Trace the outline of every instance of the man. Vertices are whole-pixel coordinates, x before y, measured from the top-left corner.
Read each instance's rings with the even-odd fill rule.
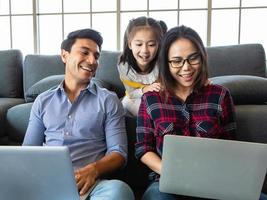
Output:
[[[98,64],[103,39],[97,31],[90,29],[82,29],[70,33],[67,38],[61,43],[61,56],[62,60],[65,64],[65,79],[57,88],[48,90],[37,97],[32,108],[29,123],[23,143],[23,145],[65,145],[69,147],[70,154],[75,172],[75,178],[80,195],[84,195],[90,188],[93,188],[87,199],[112,199],[116,200],[125,199],[129,200],[134,199],[133,193],[127,184],[118,180],[103,180],[104,175],[109,174],[120,168],[125,164],[127,157],[127,139],[124,120],[124,112],[121,103],[115,94],[97,86],[91,79],[95,74]]]

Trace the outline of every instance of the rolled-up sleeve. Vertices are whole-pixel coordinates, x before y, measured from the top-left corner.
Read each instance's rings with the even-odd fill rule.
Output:
[[[154,127],[153,122],[148,112],[148,103],[146,97],[146,95],[143,95],[137,118],[136,138],[135,149],[135,155],[137,159],[140,159],[146,152],[151,151],[155,151],[155,146],[156,146],[155,142],[154,131]]]
[[[41,104],[40,97],[37,97],[37,98],[33,104],[31,111],[28,125],[24,139],[24,140],[22,145],[27,146],[27,145],[38,146],[42,146],[44,141],[45,135],[44,137],[45,127],[41,118],[40,109]]]
[[[125,159],[126,162],[127,158],[127,139],[125,123],[125,117],[124,119],[125,112],[123,108],[121,103],[115,94],[114,95],[110,95],[105,104],[107,113],[105,123],[105,134],[107,146],[107,150],[106,154],[108,154],[112,152],[116,152],[122,155]]]

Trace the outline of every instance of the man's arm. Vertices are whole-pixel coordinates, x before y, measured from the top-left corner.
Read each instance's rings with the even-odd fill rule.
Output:
[[[107,148],[106,155],[97,161],[77,170],[75,174],[76,181],[81,195],[85,194],[98,178],[100,178],[117,170],[121,168],[125,165],[127,157],[127,138],[125,124],[124,114],[124,110],[121,103],[115,94],[113,94],[108,96],[107,100],[104,102],[104,106],[106,115],[105,118],[106,118],[104,126],[105,135],[106,143]]]
[[[42,146],[44,141],[44,134],[45,128],[43,124],[41,117],[40,119],[39,110],[40,100],[37,96],[37,98],[33,104],[31,111],[30,117],[24,140],[22,145],[26,146],[27,145],[38,146]]]

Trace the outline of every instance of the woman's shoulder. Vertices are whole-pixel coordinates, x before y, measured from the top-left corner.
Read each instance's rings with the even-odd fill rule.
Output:
[[[204,87],[204,93],[207,94],[219,94],[221,95],[230,94],[230,93],[229,89],[224,86],[215,84],[210,84]]]
[[[213,83],[210,84],[204,87],[208,90],[215,91],[229,91],[228,88],[227,88],[224,86],[216,84],[211,84]]]
[[[148,92],[147,92],[142,95],[142,99],[146,101],[153,102],[160,102],[161,100],[161,96],[159,92],[154,91],[150,91]]]

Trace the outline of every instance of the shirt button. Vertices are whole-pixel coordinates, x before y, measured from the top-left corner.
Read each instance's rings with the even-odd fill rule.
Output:
[[[69,134],[69,132],[65,132],[65,135],[68,136]]]
[[[71,116],[71,115],[69,115],[68,117],[70,120]]]

